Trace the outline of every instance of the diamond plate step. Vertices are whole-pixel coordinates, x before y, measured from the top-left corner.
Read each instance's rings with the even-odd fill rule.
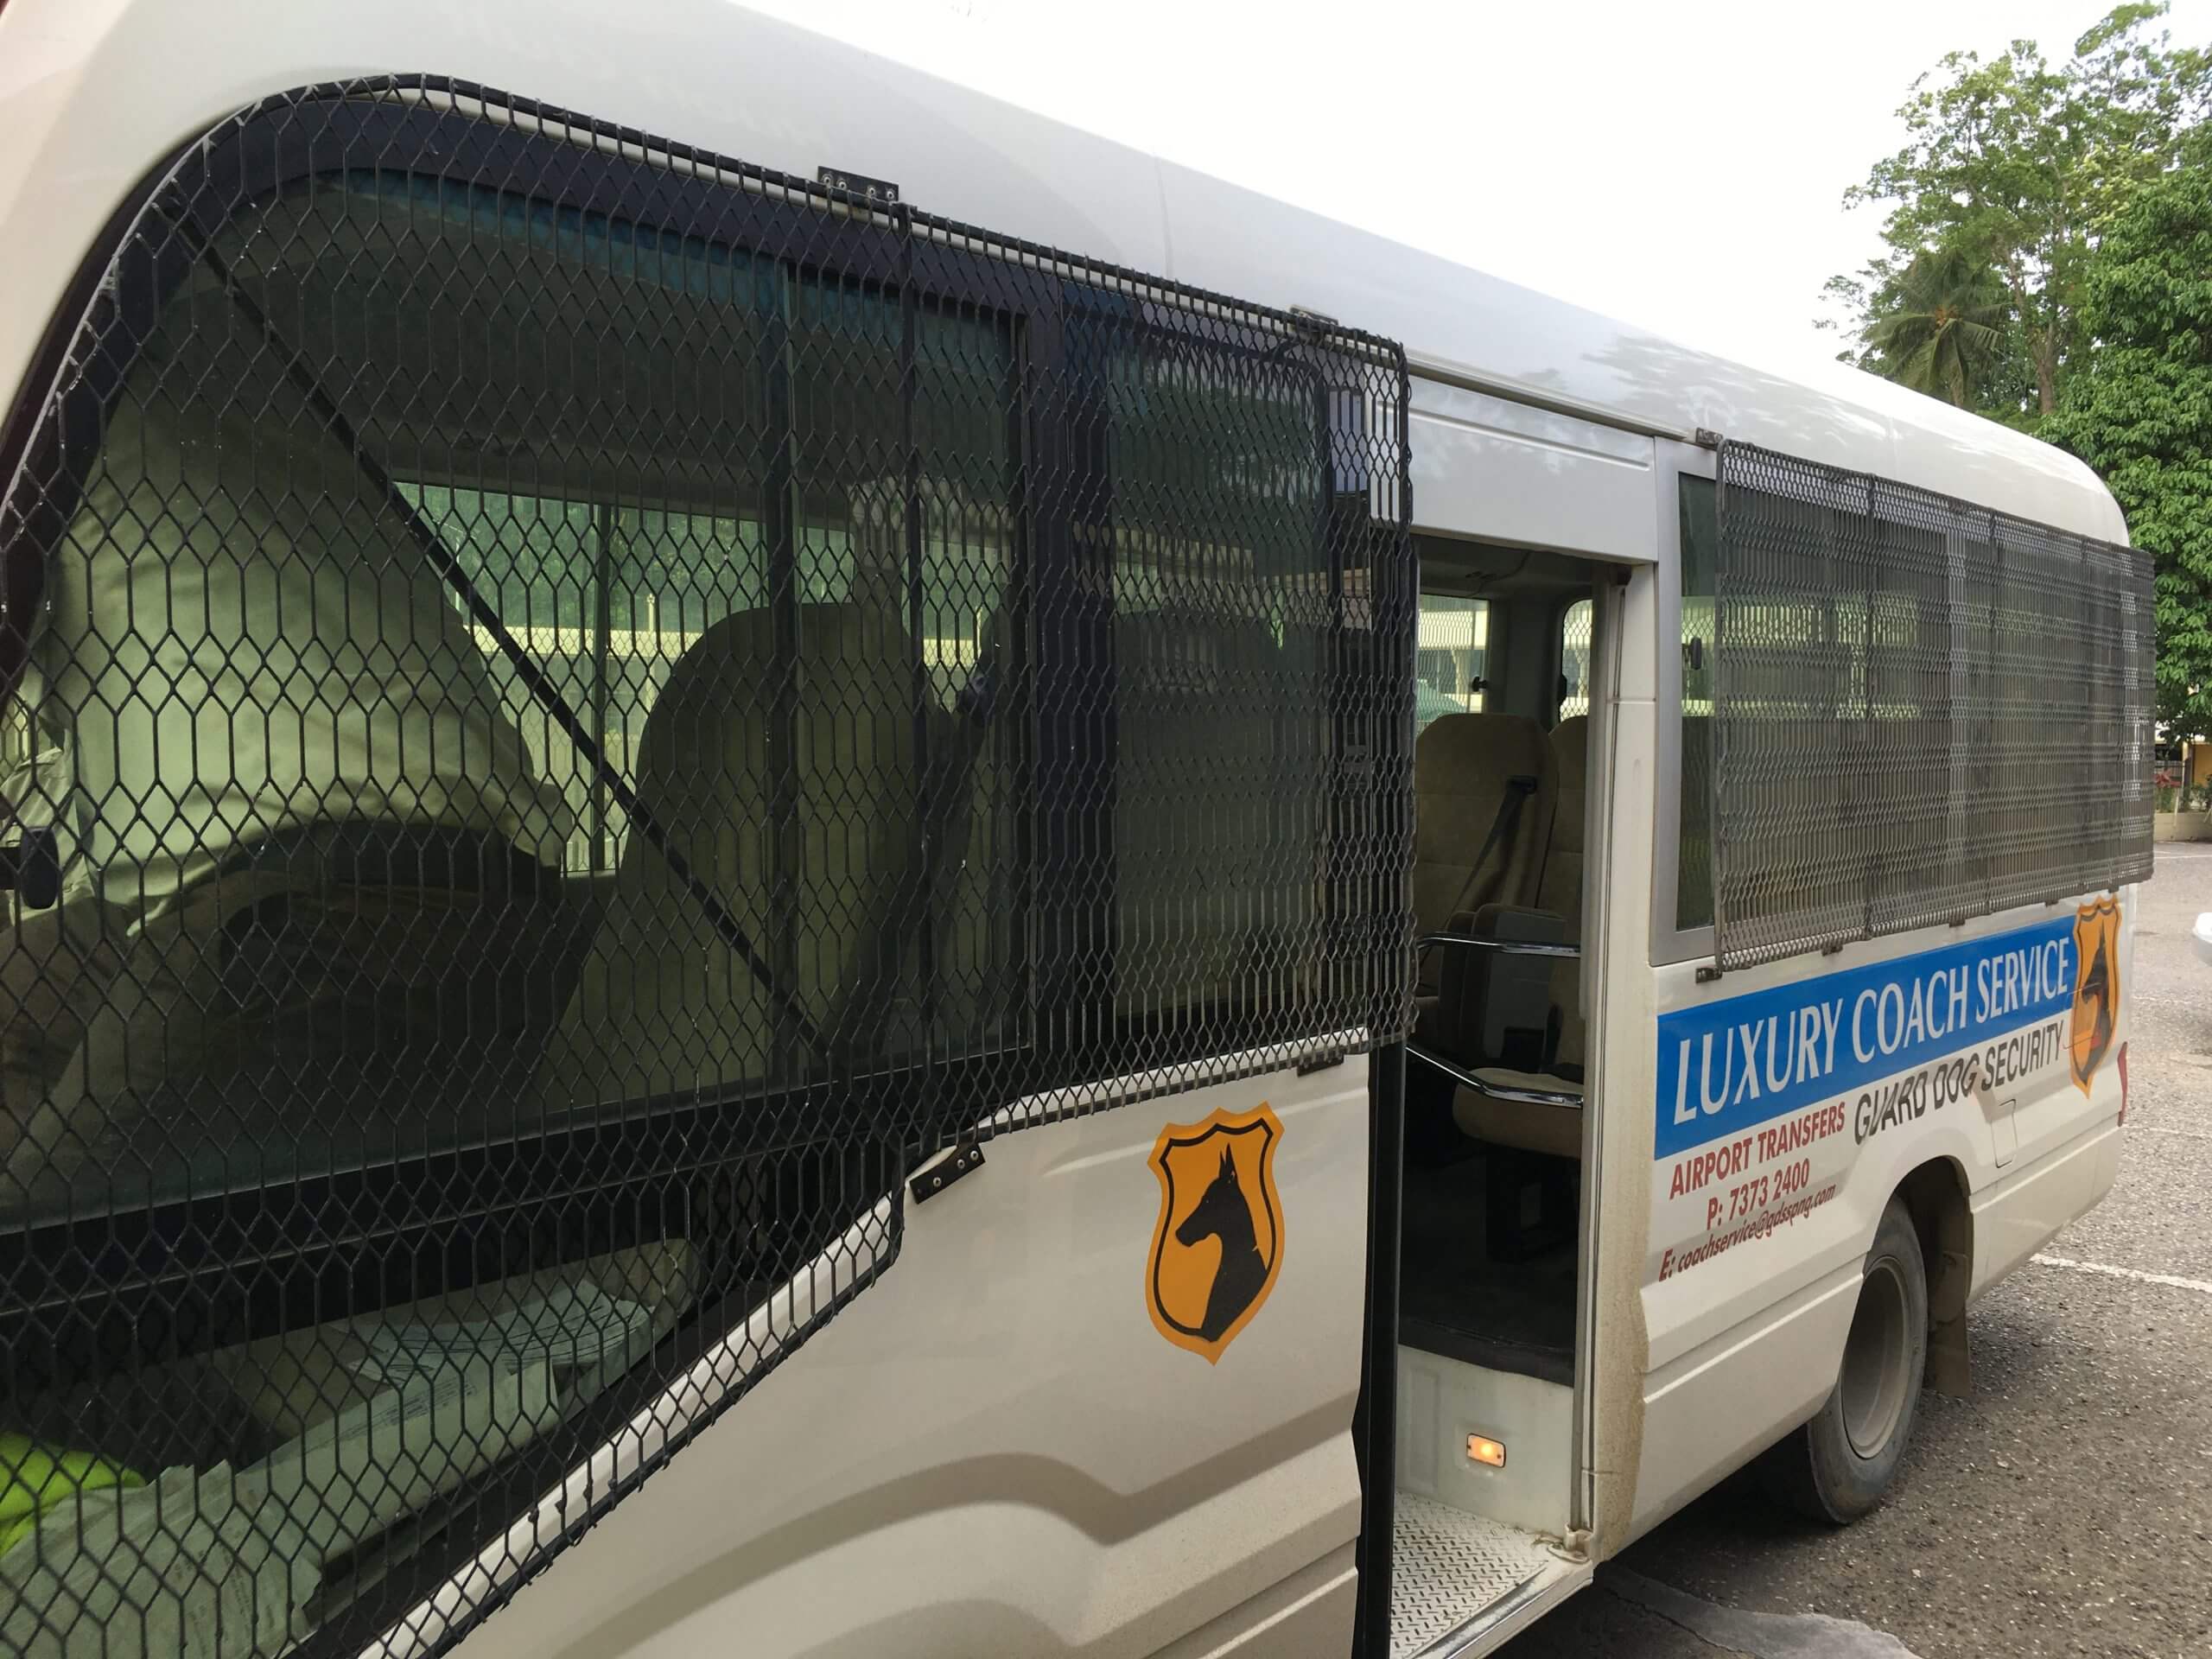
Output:
[[[1396,1495],[1391,1583],[1391,1659],[1414,1659],[1540,1578],[1554,1577],[1565,1565],[1531,1534],[1401,1490]]]

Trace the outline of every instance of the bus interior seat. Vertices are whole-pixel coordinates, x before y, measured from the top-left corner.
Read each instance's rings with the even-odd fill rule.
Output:
[[[770,756],[777,613],[765,607],[734,613],[712,625],[683,653],[645,723],[637,755],[636,793],[690,872],[761,957],[773,963],[780,921],[768,908],[779,823],[797,825],[800,868],[786,990],[831,1046],[897,1046],[902,1032],[917,1037],[904,933],[884,924],[906,903],[916,777],[911,680],[884,670],[911,652],[903,621],[893,610],[862,602],[818,602],[798,607],[805,667],[795,687],[800,741],[795,766]],[[629,835],[575,993],[540,1077],[548,1110],[692,1092],[767,1077],[778,1065],[778,1020],[770,989],[646,835]]]
[[[1415,743],[1415,841],[1413,874],[1413,900],[1418,937],[1455,931],[1490,905],[1531,906],[1537,895],[1557,793],[1554,753],[1541,726],[1524,715],[1484,712],[1442,715],[1421,731]],[[1421,993],[1432,1003],[1437,983],[1439,952],[1430,951],[1421,967]]]
[[[1557,801],[1538,894],[1538,906],[1567,919],[1571,938],[1579,938],[1584,881],[1585,812],[1587,793],[1588,717],[1577,715],[1560,721],[1549,735],[1557,778]]]
[[[589,897],[498,838],[435,826],[354,818],[256,842],[232,861],[301,885],[239,906],[197,950],[209,977],[192,995],[217,1041],[161,1048],[122,1097],[131,1103],[113,1125],[79,1128],[87,1155],[22,1185],[0,1214],[48,1217],[62,1201],[127,1206],[247,1189],[502,1135],[534,1110],[535,1078],[577,981],[593,926]],[[71,953],[110,949],[126,922],[96,891],[79,890],[0,936],[0,953],[45,928]],[[386,888],[444,895],[454,955],[424,954],[426,934],[405,920],[387,929],[378,891]],[[87,1022],[88,1041],[135,1046],[159,1031],[136,1027],[128,971]],[[334,940],[315,893],[349,889],[359,908],[342,935],[346,957],[320,982],[311,977]],[[496,930],[510,949],[497,976],[459,944],[459,935]],[[307,1003],[305,986],[342,991],[350,1013]]]
[[[1408,1078],[1408,1153],[1403,1175],[1400,1339],[1408,1345],[1490,1369],[1571,1387],[1574,1376],[1579,1165],[1583,1114],[1573,1109],[1491,1100],[1427,1067]],[[1563,931],[1533,900],[1574,918],[1579,912],[1586,726],[1539,738],[1552,761],[1556,803],[1534,873],[1535,889],[1513,904],[1488,903],[1468,922],[1471,932],[1535,931],[1556,938]],[[1575,963],[1554,963],[1535,982],[1539,1002],[1575,991]],[[1560,1090],[1559,1078],[1478,1065],[1476,1074],[1501,1084]]]
[[[72,1128],[86,1162],[42,1170],[82,1199],[120,1205],[247,1188],[468,1138],[524,1103],[589,938],[588,901],[560,877],[557,855],[490,824],[510,809],[531,829],[529,798],[543,781],[489,683],[465,671],[477,648],[404,528],[408,510],[316,416],[272,354],[245,347],[222,289],[193,285],[175,299],[124,385],[124,410],[99,432],[65,545],[49,559],[41,652],[67,652],[67,672],[33,682],[43,696],[78,683],[49,713],[68,725],[71,839],[80,859],[50,925],[111,950],[146,937],[147,890],[126,898],[132,872],[152,869],[201,909],[169,960],[188,993],[116,976],[97,1014],[103,1058],[128,1069],[114,1122]],[[499,975],[423,945],[441,925],[466,940],[505,931],[513,943]],[[194,1011],[192,1040],[168,1042],[157,1022],[179,995]],[[442,764],[464,754],[478,800],[449,800]],[[34,914],[0,926],[0,957],[39,931]]]
[[[1586,716],[1561,720],[1549,736],[1557,779],[1557,804],[1541,871],[1537,910],[1556,920],[1560,937],[1571,943],[1580,940],[1584,899],[1585,810],[1587,796],[1588,723]],[[1455,1092],[1454,1116],[1464,1132],[1491,1143],[1561,1157],[1580,1157],[1582,1128],[1580,1112],[1556,1106],[1496,1099],[1463,1086]],[[1559,961],[1551,969],[1549,1050],[1540,1069],[1524,1071],[1502,1066],[1478,1067],[1476,1075],[1497,1086],[1581,1095],[1586,1024],[1581,1007],[1580,962]]]

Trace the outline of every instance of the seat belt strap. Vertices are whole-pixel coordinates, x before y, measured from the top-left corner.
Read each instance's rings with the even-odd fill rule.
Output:
[[[1451,918],[1459,914],[1475,889],[1484,868],[1499,842],[1510,835],[1525,802],[1537,791],[1538,778],[1527,775],[1513,775],[1507,779],[1506,790],[1485,839],[1456,899],[1445,915],[1445,924],[1448,928]]]

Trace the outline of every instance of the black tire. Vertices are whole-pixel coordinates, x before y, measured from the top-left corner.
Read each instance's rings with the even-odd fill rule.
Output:
[[[1768,1491],[1777,1500],[1811,1519],[1842,1526],[1867,1514],[1880,1503],[1910,1441],[1926,1366],[1929,1335],[1928,1293],[1923,1254],[1910,1215],[1901,1199],[1893,1198],[1886,1208],[1872,1247],[1837,1384],[1817,1415],[1769,1452],[1760,1470]]]

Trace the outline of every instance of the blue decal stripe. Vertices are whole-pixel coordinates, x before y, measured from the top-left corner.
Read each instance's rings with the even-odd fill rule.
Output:
[[[2072,917],[1674,1011],[1659,1019],[1656,1156],[1661,1159],[1830,1099],[1871,1080],[1904,1071],[2071,1008],[2075,975]]]

